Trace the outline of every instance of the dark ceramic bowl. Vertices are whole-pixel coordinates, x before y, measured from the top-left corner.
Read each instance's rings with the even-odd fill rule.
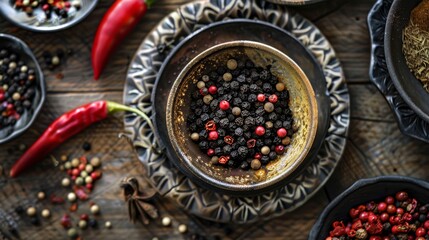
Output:
[[[318,125],[316,137],[308,155],[304,162],[292,173],[281,181],[276,184],[257,191],[249,192],[245,192],[248,195],[260,194],[284,185],[298,175],[313,160],[321,146],[329,124],[330,105],[323,73],[316,60],[299,41],[283,30],[271,24],[265,22],[245,19],[237,19],[212,24],[196,32],[185,39],[173,50],[164,63],[157,78],[155,88],[152,95],[153,110],[155,108],[155,122],[157,130],[156,133],[166,149],[173,149],[172,144],[168,137],[166,122],[166,100],[171,90],[171,86],[174,80],[189,61],[201,52],[210,47],[220,43],[237,40],[249,40],[266,43],[280,50],[291,58],[302,68],[309,79],[315,91],[318,104]],[[215,188],[203,180],[193,177],[189,174],[187,174],[193,181],[201,186],[233,195],[243,195],[243,192],[236,192]],[[180,170],[186,174],[178,160],[178,156],[172,151],[167,151],[168,157]]]
[[[25,29],[37,32],[52,32],[62,30],[73,26],[81,21],[89,15],[95,8],[98,0],[81,0],[81,6],[80,10],[76,11],[75,8],[70,8],[72,9],[70,15],[67,19],[62,20],[55,16],[48,20],[41,23],[40,20],[44,15],[43,11],[39,9],[34,12],[33,16],[29,17],[25,12],[18,10],[13,7],[15,0],[0,0],[0,14],[5,18],[14,24]]]
[[[421,180],[402,176],[384,176],[380,177],[359,180],[332,201],[330,203],[325,209],[319,217],[317,221],[314,225],[310,233],[309,240],[324,240],[329,234],[333,221],[349,221],[349,210],[354,207],[372,201],[376,201],[384,199],[387,195],[392,195],[399,191],[406,191],[411,195],[418,200],[425,201],[429,200],[429,183]]]
[[[385,32],[384,47],[386,56],[386,60],[389,72],[393,82],[398,91],[407,104],[425,121],[429,123],[429,94],[423,87],[421,83],[410,71],[406,62],[402,49],[403,42],[402,39],[402,33],[404,28],[408,25],[411,13],[411,12],[422,0],[395,0],[389,12],[387,20]]]
[[[295,171],[306,158],[316,136],[318,121],[318,109],[315,94],[310,82],[300,67],[286,55],[274,48],[262,43],[250,41],[237,40],[216,45],[204,51],[191,60],[182,70],[178,77],[174,81],[167,100],[166,119],[168,136],[174,148],[166,151],[174,151],[178,158],[179,164],[185,173],[216,188],[244,194],[248,192],[257,191],[275,185]],[[270,71],[286,85],[290,95],[289,107],[293,113],[294,123],[299,129],[295,132],[290,145],[287,148],[287,152],[257,171],[226,168],[212,164],[209,157],[200,150],[197,144],[193,143],[190,137],[191,133],[187,127],[186,120],[190,113],[191,94],[197,90],[195,83],[206,73],[210,72],[224,65],[229,58],[244,59],[249,59],[258,67],[266,68],[270,65]]]
[[[27,66],[34,69],[36,73],[36,78],[35,95],[32,104],[31,108],[29,110],[25,110],[20,119],[16,123],[15,125],[7,127],[0,129],[0,144],[8,141],[18,136],[22,133],[29,128],[36,118],[44,103],[46,94],[45,83],[43,73],[35,57],[32,52],[29,48],[24,42],[17,38],[9,35],[4,34],[0,34],[0,49],[4,48],[12,51],[19,55],[20,59],[26,62]]]

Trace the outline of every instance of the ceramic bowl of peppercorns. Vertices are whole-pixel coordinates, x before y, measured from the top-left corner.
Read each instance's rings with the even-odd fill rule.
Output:
[[[393,3],[386,21],[386,28],[384,42],[384,48],[388,70],[393,83],[400,95],[408,106],[421,118],[426,122],[429,122],[429,57],[429,45],[427,41],[429,37],[429,0],[396,0]],[[414,125],[413,120],[410,120],[410,125]],[[403,114],[408,118],[410,113]]]
[[[318,111],[316,97],[311,84],[305,74],[297,64],[285,54],[263,43],[238,40],[215,45],[199,54],[188,63],[174,81],[168,94],[165,120],[168,136],[161,140],[170,142],[173,147],[166,150],[180,170],[196,182],[208,188],[233,195],[248,195],[257,194],[277,187],[304,162],[314,141],[318,125]]]
[[[46,92],[44,79],[42,71],[36,59],[31,51],[26,44],[17,38],[6,34],[0,34],[0,144],[15,138],[29,128],[34,121],[42,107],[45,99]]]
[[[310,240],[368,239],[371,240],[400,240],[405,239],[424,240],[429,239],[429,183],[421,180],[402,176],[383,176],[379,177],[359,180],[348,189],[333,200],[325,209],[313,227],[309,237]]]
[[[0,13],[5,18],[18,26],[28,30],[39,32],[52,32],[62,30],[70,27],[78,23],[88,16],[96,6],[98,0],[17,0],[0,0]]]

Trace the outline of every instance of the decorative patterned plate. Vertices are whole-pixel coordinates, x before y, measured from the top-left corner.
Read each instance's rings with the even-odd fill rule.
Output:
[[[176,169],[163,153],[159,154],[152,150],[142,148],[146,145],[157,141],[156,137],[147,124],[140,118],[133,115],[125,115],[125,126],[127,134],[131,139],[151,181],[162,195],[176,200],[179,205],[193,214],[206,219],[219,222],[249,223],[278,216],[295,209],[303,204],[320,189],[330,176],[341,157],[345,147],[349,120],[349,96],[343,73],[339,62],[330,44],[317,28],[310,22],[301,16],[288,10],[282,6],[270,4],[260,0],[221,0],[217,1],[199,1],[184,5],[163,19],[157,27],[149,33],[137,52],[129,68],[124,94],[125,104],[137,107],[153,117],[151,106],[151,92],[158,72],[168,52],[186,36],[195,31],[211,23],[225,19],[238,18],[257,19],[270,22],[288,31],[306,46],[322,66],[331,100],[331,113],[330,126],[324,142],[315,160],[294,180],[279,190],[253,197],[231,197],[198,187]]]
[[[406,135],[429,143],[429,124],[417,115],[404,100],[400,95],[393,82],[390,76],[386,62],[384,46],[385,28],[388,14],[394,0],[378,0],[371,10],[368,16],[368,23],[372,42],[371,57],[370,72],[369,72],[371,80],[385,97],[390,106],[393,111],[401,132]]]
[[[62,19],[57,15],[53,12],[51,19],[47,20],[45,14],[40,8],[36,8],[33,13],[33,16],[30,17],[23,11],[18,10],[13,7],[14,0],[0,0],[0,14],[6,19],[20,27],[29,30],[39,32],[49,32],[58,31],[72,26],[83,20],[83,19],[89,15],[96,6],[98,0],[81,0],[81,9],[77,11],[75,7],[71,7],[69,11],[69,15],[66,19]]]

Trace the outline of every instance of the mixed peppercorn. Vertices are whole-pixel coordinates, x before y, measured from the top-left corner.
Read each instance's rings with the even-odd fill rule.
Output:
[[[35,80],[36,82],[35,70],[27,66],[25,62],[21,60],[19,56],[15,53],[6,49],[0,49],[0,129],[10,126],[13,126],[21,117],[24,113],[26,109],[28,109],[32,106],[32,102],[35,95]]]
[[[100,207],[94,202],[90,201],[88,210],[85,212],[80,211],[80,214],[76,217],[72,214],[78,212],[78,204],[85,202],[90,199],[90,194],[94,188],[94,183],[101,178],[102,174],[100,167],[102,161],[97,157],[93,157],[89,160],[84,156],[77,158],[72,158],[70,161],[68,156],[62,155],[60,158],[61,164],[59,169],[66,172],[69,176],[62,179],[61,184],[65,189],[72,190],[63,195],[52,192],[48,194],[43,191],[38,192],[36,196],[39,204],[30,204],[26,206],[26,209],[21,206],[15,207],[15,212],[21,216],[26,215],[31,223],[36,226],[42,225],[39,216],[45,219],[51,218],[52,214],[50,209],[45,206],[42,208],[38,205],[42,203],[47,199],[51,205],[63,205],[68,204],[68,212],[63,214],[60,219],[60,223],[63,228],[67,230],[67,234],[70,238],[75,239],[80,236],[78,229],[84,230],[88,228],[98,228],[98,223],[97,219],[100,214]],[[82,149],[87,152],[93,148],[89,142],[83,142]],[[105,228],[112,228],[112,223],[105,220]],[[89,211],[93,216],[92,218],[88,213]]]
[[[425,240],[429,239],[429,204],[424,204],[420,203],[415,199],[410,196],[407,192],[402,191],[393,196],[388,196],[382,201],[377,203],[372,201],[364,205],[360,205],[355,208],[350,209],[349,214],[352,220],[344,225],[343,221],[335,221],[332,225],[332,230],[326,240],[341,240],[350,239],[363,240],[367,239],[372,240]]]
[[[294,132],[292,112],[289,107],[289,93],[284,84],[279,81],[277,77],[270,72],[269,66],[265,69],[255,66],[251,60],[239,60],[231,59],[226,62],[226,67],[222,66],[202,77],[196,84],[197,89],[193,93],[190,105],[191,111],[187,119],[187,125],[191,133],[190,138],[198,144],[199,148],[210,157],[212,163],[246,170],[250,168],[255,170],[284,154]]]
[[[53,13],[54,14],[59,17],[64,19],[69,17],[69,12],[71,8],[78,10],[81,8],[81,0],[75,0],[71,1],[65,0],[15,0],[14,7],[25,12],[29,16],[33,16],[35,9],[40,8],[45,14],[47,19],[51,19]]]

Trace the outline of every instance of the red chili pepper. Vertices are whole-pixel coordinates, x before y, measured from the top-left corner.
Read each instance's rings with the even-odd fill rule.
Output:
[[[108,114],[120,111],[127,111],[135,113],[142,117],[148,124],[153,131],[153,126],[149,118],[142,112],[137,109],[112,102],[106,101],[98,101],[86,104],[72,110],[64,114],[54,121],[32,146],[24,153],[12,167],[10,174],[11,177],[15,177],[25,169],[42,160],[57,147],[65,141],[83,130],[92,124],[107,118]],[[152,146],[145,146],[149,148]]]
[[[98,79],[110,55],[146,13],[148,7],[152,4],[153,0],[116,0],[114,4],[109,8],[98,27],[92,48],[92,65],[94,73],[94,79]]]

